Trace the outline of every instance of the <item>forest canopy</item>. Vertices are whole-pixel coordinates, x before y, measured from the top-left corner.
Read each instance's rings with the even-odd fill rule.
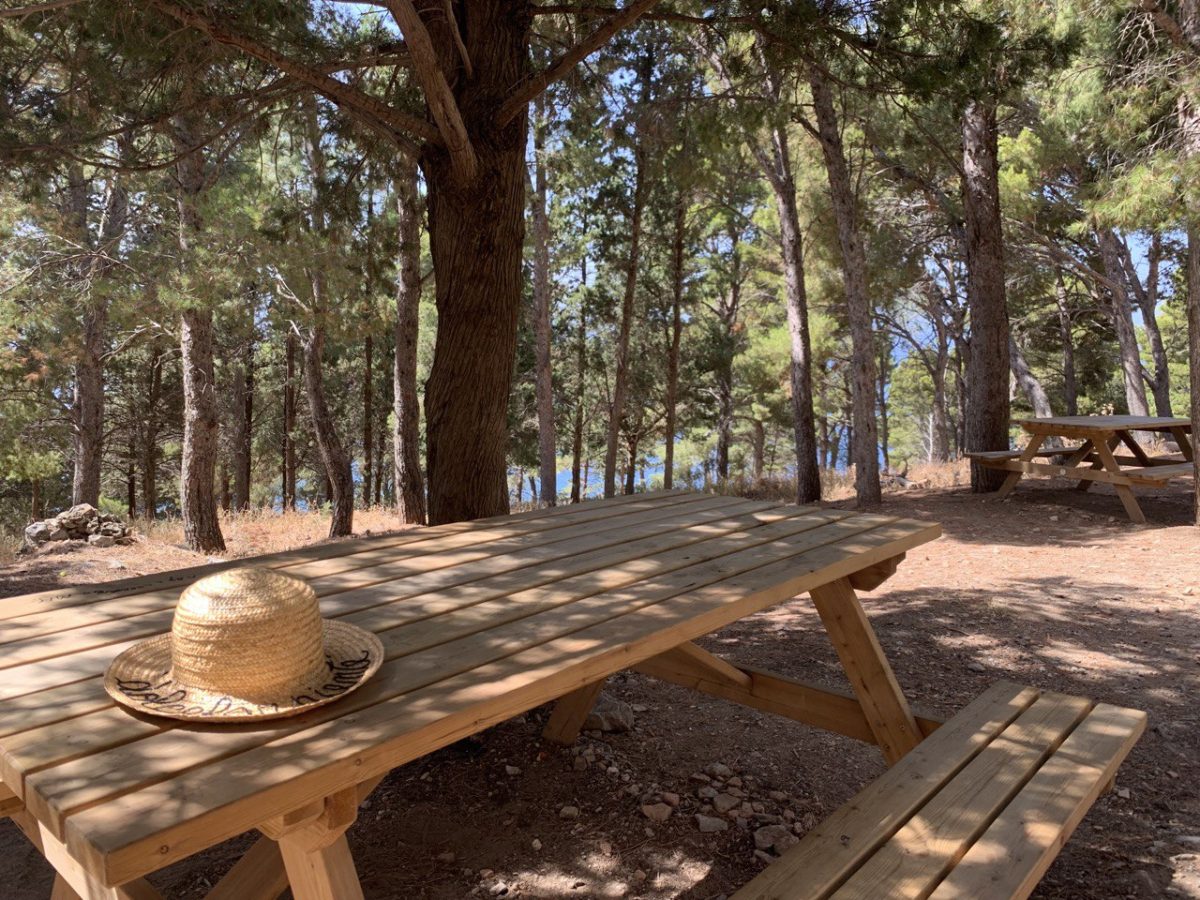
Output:
[[[351,533],[355,506],[393,505],[407,523],[496,516],[522,500],[550,504],[657,487],[777,485],[800,502],[813,502],[844,472],[864,505],[879,501],[882,475],[1012,445],[1020,417],[1112,413],[1200,418],[1200,4],[1197,0],[709,2],[634,0],[623,6],[531,3],[526,0],[381,0],[374,2],[3,0],[0,24],[0,529],[16,531],[50,511],[85,502],[131,518],[181,515],[190,547],[222,550],[219,510],[331,508],[333,535]],[[975,489],[995,489],[996,472],[973,471]]]

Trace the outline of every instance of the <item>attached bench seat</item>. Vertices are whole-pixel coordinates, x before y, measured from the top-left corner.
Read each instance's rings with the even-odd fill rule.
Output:
[[[1164,483],[1172,478],[1193,476],[1194,471],[1193,464],[1189,462],[1175,464],[1163,465],[1156,465],[1124,473],[1133,481],[1139,483],[1150,483],[1155,484]]]
[[[1001,681],[991,687],[815,829],[735,895],[733,900],[817,900],[821,898],[925,898],[973,900],[1028,897],[1097,796],[1112,783],[1117,768],[1139,738],[1147,722],[1145,713]]]
[[[984,463],[991,462],[1001,462],[1020,459],[1023,450],[1015,449],[1014,450],[992,451],[979,451],[967,452],[963,455],[968,459],[977,460]],[[1049,447],[1037,450],[1034,454],[1035,457],[1053,457],[1067,455],[1080,448],[1074,447]]]

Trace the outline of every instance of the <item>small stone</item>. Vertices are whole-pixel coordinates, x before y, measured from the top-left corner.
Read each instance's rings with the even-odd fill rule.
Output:
[[[505,765],[505,771],[508,776],[515,776],[521,774],[521,770],[519,767],[511,765]]]
[[[727,766],[718,762],[709,765],[706,770],[708,774],[714,778],[727,779],[733,776],[732,770]]]
[[[711,782],[711,778],[707,775],[703,773],[693,773],[689,778],[689,780],[699,783],[707,784]]]
[[[588,770],[588,762],[583,756],[578,756],[574,758],[573,765],[573,769],[578,772],[582,772]]]
[[[1115,791],[1117,797],[1121,799],[1130,799],[1131,795],[1130,791],[1125,788],[1120,788]]]
[[[638,882],[644,882],[648,876],[647,877],[647,873],[640,869],[637,869],[633,874],[633,879]]]
[[[60,526],[54,525],[49,535],[49,541],[64,541],[69,539],[70,535],[68,531]]]
[[[775,857],[763,850],[756,849],[753,854],[756,859],[761,862],[769,865],[775,861]]]
[[[498,882],[489,889],[489,893],[494,896],[505,896],[509,891],[509,887],[503,882]]]
[[[579,808],[571,805],[561,807],[559,814],[559,818],[567,820],[573,820],[578,818],[580,814]]]
[[[966,668],[971,671],[976,672],[985,672],[987,667],[976,661],[972,661],[967,664]]]
[[[494,874],[494,870],[488,869],[481,869],[478,874],[480,878],[486,879],[491,878]]]
[[[743,787],[744,783],[742,779],[738,776],[734,776],[727,779],[727,784],[734,787],[739,788]]]
[[[114,570],[123,570],[127,568],[125,564],[119,561],[114,560],[108,564],[108,568]]]
[[[531,848],[535,851],[542,851],[543,845],[540,839],[534,838],[531,842]]]
[[[452,851],[444,851],[446,852],[439,853],[436,858],[440,862],[449,864],[456,862],[456,854]]]
[[[800,841],[785,825],[767,825],[756,830],[754,836],[755,846],[761,850],[770,850],[780,855],[786,850]]]
[[[776,790],[768,791],[768,797],[773,801],[781,803],[787,801],[787,794],[781,791]]]
[[[672,813],[672,807],[665,803],[644,804],[641,808],[642,813],[650,820],[659,823],[663,823],[669,819]]]
[[[89,545],[98,548],[107,548],[115,545],[115,539],[110,536],[97,533],[89,535],[88,540]]]
[[[26,527],[24,533],[27,546],[36,546],[51,540],[50,536],[53,529],[47,522],[39,521],[31,524]]]
[[[679,806],[681,799],[679,793],[669,792],[663,792],[661,795],[662,801],[668,805],[668,806],[675,807]]]
[[[700,799],[711,800],[715,799],[719,793],[717,790],[709,785],[706,785],[699,788],[696,793]]]
[[[634,724],[634,712],[630,705],[607,694],[602,692],[597,699],[583,726],[587,730],[595,730],[612,733],[622,733],[630,731]]]
[[[726,793],[718,793],[712,800],[714,807],[718,813],[725,814],[739,805],[740,801],[736,798]]]
[[[726,831],[729,826],[728,821],[724,819],[697,813],[696,818],[698,828],[701,833],[716,833]]]
[[[642,704],[632,704],[631,708],[635,714],[639,714],[644,713],[649,711],[649,706]]]

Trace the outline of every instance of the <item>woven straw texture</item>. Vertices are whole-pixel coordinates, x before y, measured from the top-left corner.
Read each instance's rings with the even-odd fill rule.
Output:
[[[362,684],[382,664],[383,648],[376,635],[347,623],[321,620],[317,595],[306,582],[264,569],[245,567],[227,570],[200,580],[184,590],[176,609],[171,633],[141,642],[117,656],[105,674],[105,688],[115,700],[141,712],[195,721],[263,719],[294,715],[337,699]]]

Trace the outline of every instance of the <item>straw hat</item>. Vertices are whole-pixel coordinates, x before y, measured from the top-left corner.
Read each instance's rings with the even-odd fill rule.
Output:
[[[383,660],[383,646],[375,635],[356,626],[334,620],[322,620],[315,591],[304,581],[265,569],[240,566],[200,579],[184,590],[175,611],[171,632],[140,642],[116,657],[105,674],[105,689],[117,701],[137,711],[179,719],[202,721],[256,720],[295,715],[330,702],[359,687],[377,671]]]

